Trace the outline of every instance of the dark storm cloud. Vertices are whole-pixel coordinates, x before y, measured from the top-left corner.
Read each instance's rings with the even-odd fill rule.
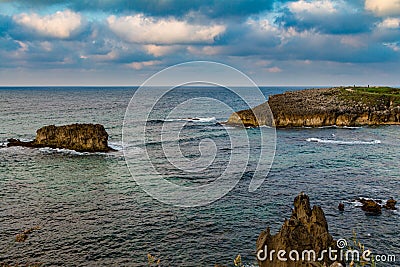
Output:
[[[12,27],[13,23],[12,19],[11,17],[0,14],[0,36],[7,34],[8,30]]]
[[[7,55],[7,54],[16,50],[20,48],[20,45],[15,41],[10,38],[6,37],[0,37],[0,45],[1,49],[0,54],[0,61],[2,61],[0,65],[0,66],[6,62],[3,60],[2,55]]]
[[[324,61],[347,63],[370,63],[394,61],[398,60],[399,58],[398,54],[391,49],[380,44],[372,43],[367,43],[366,39],[364,45],[355,47],[344,43],[342,38],[337,38],[329,36],[320,36],[311,41],[306,38],[294,38],[280,50],[279,56],[286,60],[301,60]]]
[[[352,12],[345,10],[341,12],[314,14],[308,12],[304,12],[301,14],[295,14],[287,8],[283,11],[281,16],[277,17],[276,22],[285,27],[293,27],[299,31],[310,30],[314,30],[328,34],[354,34],[370,32],[373,26],[379,19],[364,11]]]
[[[34,1],[30,0],[19,0],[15,1],[2,1],[17,3],[21,6],[27,6],[33,8],[41,8],[45,6],[64,5],[76,11],[99,11],[115,13],[137,12],[155,16],[181,16],[193,11],[199,12],[211,17],[220,17],[235,16],[240,17],[258,13],[272,9],[274,2],[281,2],[283,1],[265,0],[181,0],[173,0],[169,1],[161,0],[115,0],[111,1],[99,0],[83,0],[77,1],[55,0],[38,0]]]
[[[309,30],[314,30],[325,33],[330,34],[353,34],[367,32],[371,30],[373,23],[377,21],[374,17],[364,14],[356,15],[352,14],[341,14],[325,16],[308,16],[300,19],[295,17],[292,13],[288,12],[288,13],[281,17],[276,21],[286,27],[293,27],[300,31]]]

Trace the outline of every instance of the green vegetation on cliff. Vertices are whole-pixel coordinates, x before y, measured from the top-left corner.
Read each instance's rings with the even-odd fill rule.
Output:
[[[399,88],[385,87],[347,87],[344,89],[351,89],[359,93],[364,93],[379,94],[392,95],[396,96],[400,96],[400,90]]]
[[[343,93],[343,98],[349,100],[363,103],[367,105],[374,106],[382,106],[382,105],[386,106],[392,102],[392,105],[400,105],[400,88],[384,87],[345,87]]]
[[[227,123],[247,126],[274,125],[277,127],[316,127],[336,125],[341,126],[377,125],[386,124],[400,124],[400,89],[388,87],[338,87],[334,88],[310,89],[269,96],[269,101],[252,109],[237,112],[231,115]]]

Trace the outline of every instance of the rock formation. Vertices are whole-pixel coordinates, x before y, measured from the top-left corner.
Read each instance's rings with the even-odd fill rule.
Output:
[[[40,227],[38,226],[31,228],[24,231],[16,235],[15,241],[21,243],[21,242],[25,242],[28,239],[29,235],[33,233],[34,231],[39,230],[40,230]]]
[[[392,198],[388,199],[390,200],[387,200],[386,204],[384,206],[386,209],[391,210],[397,210],[396,205],[397,201]]]
[[[382,212],[382,208],[376,201],[367,199],[360,199],[360,201],[362,204],[361,209],[367,213],[365,214],[372,215],[380,215]]]
[[[323,210],[318,206],[314,206],[311,210],[308,196],[302,193],[295,198],[294,203],[294,209],[289,220],[285,220],[281,229],[276,235],[271,235],[269,228],[261,232],[257,241],[257,256],[260,267],[301,267],[322,266],[322,264],[333,264],[333,260],[329,259],[328,254],[324,254],[323,260],[317,261],[322,254],[322,250],[337,250],[337,245],[333,238],[328,231],[328,225]],[[288,261],[279,260],[277,254],[279,250],[284,250],[286,254],[284,256]],[[311,250],[316,253],[316,257],[307,253]],[[298,257],[294,252],[292,255],[292,261],[290,257],[291,251],[297,251]],[[273,249],[276,253],[271,256]],[[339,257],[339,252],[335,254]]]
[[[106,152],[112,150],[108,145],[108,135],[104,127],[99,124],[74,124],[70,125],[60,126],[59,127],[52,125],[41,128],[36,132],[36,137],[33,141],[25,142],[15,139],[8,139],[8,146],[18,146],[33,147],[37,148],[42,147],[58,148],[74,150],[80,152]]]
[[[383,124],[400,124],[400,89],[390,88],[369,88],[341,88],[317,89],[312,89],[290,92],[270,96],[268,102],[260,105],[252,109],[239,111],[231,115],[227,122],[229,124],[238,125],[242,124],[255,127],[262,125],[281,127],[316,127],[337,125],[338,126],[378,125]]]
[[[345,206],[342,202],[340,203],[339,203],[338,207],[339,211],[344,211],[345,210]]]

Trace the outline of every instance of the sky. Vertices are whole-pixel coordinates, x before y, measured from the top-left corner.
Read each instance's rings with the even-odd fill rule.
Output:
[[[309,86],[328,85],[400,85],[400,0],[303,0],[295,1],[247,0],[82,0],[75,1],[55,0],[0,0],[0,86],[25,85],[139,85],[154,74],[172,65],[194,60],[213,61],[226,64],[240,70],[261,86],[276,85]],[[241,85],[233,76],[231,85]]]

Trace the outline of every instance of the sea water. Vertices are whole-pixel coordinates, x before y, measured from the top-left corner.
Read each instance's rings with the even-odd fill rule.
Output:
[[[259,189],[250,193],[248,188],[252,175],[251,168],[245,172],[236,187],[224,197],[206,206],[181,208],[165,204],[149,196],[135,181],[128,169],[122,150],[122,128],[126,107],[137,88],[97,88],[36,87],[32,88],[0,88],[0,143],[6,145],[8,137],[32,141],[37,129],[45,125],[60,125],[74,123],[102,123],[108,131],[110,146],[117,150],[110,153],[80,153],[71,150],[46,148],[36,149],[16,147],[0,148],[0,262],[15,264],[42,263],[46,266],[146,266],[148,253],[160,259],[163,266],[213,266],[217,263],[232,265],[234,259],[239,253],[246,264],[255,264],[256,242],[259,233],[269,225],[273,234],[277,232],[285,219],[290,217],[293,198],[302,191],[310,195],[311,205],[321,205],[327,218],[330,232],[335,239],[346,238],[350,244],[355,232],[359,241],[375,253],[395,255],[400,260],[399,212],[385,211],[379,216],[366,216],[356,204],[355,199],[362,197],[385,200],[391,198],[400,199],[400,174],[399,167],[400,145],[400,126],[338,128],[334,127],[290,129],[278,129],[275,159],[267,178]],[[174,183],[188,185],[208,183],[220,174],[229,158],[230,150],[226,132],[219,122],[226,121],[231,113],[213,106],[207,108],[191,106],[187,111],[196,111],[194,116],[179,117],[148,121],[149,130],[178,120],[186,123],[180,142],[182,153],[189,158],[197,158],[199,142],[205,138],[211,138],[220,148],[212,169],[191,176],[174,173],[159,152],[151,154],[158,163],[157,168],[170,176]],[[199,97],[216,98],[228,104],[235,110],[246,108],[242,102],[221,88],[188,88],[174,93],[161,104],[169,109],[184,99]],[[26,242],[16,244],[15,236],[22,231],[37,226],[41,227],[30,235]],[[302,88],[260,88],[265,96]],[[259,129],[246,129],[250,141],[256,146]],[[144,149],[140,145],[142,140],[130,140],[129,149]],[[338,202],[345,202],[345,213],[337,210]],[[399,262],[381,264],[377,266],[400,266]],[[150,141],[145,147],[159,147]]]

